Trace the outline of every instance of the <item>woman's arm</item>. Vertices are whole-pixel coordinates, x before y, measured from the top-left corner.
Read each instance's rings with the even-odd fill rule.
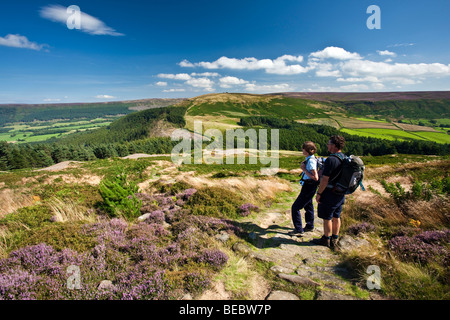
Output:
[[[307,170],[302,171],[311,179],[315,181],[318,181],[319,179],[317,170],[312,170],[310,174]]]

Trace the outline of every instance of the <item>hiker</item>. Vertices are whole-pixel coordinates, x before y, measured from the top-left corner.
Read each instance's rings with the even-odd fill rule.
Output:
[[[292,220],[294,225],[294,230],[288,233],[292,236],[302,236],[304,232],[313,231],[314,229],[314,213],[313,198],[316,192],[319,182],[318,183],[319,178],[317,168],[317,160],[314,154],[316,153],[317,149],[314,143],[309,140],[302,145],[303,155],[307,157],[301,165],[302,173],[300,182],[302,186],[300,194],[291,207]],[[305,218],[306,224],[304,229],[302,226],[302,222],[300,210],[305,208]]]
[[[333,183],[340,175],[342,168],[342,161],[346,156],[341,152],[345,144],[345,138],[335,135],[330,137],[328,144],[327,143],[328,150],[331,154],[326,160],[324,164],[323,174],[319,186],[317,193],[316,200],[318,203],[318,217],[323,219],[323,234],[322,238],[312,240],[313,243],[326,246],[334,250],[338,249],[338,241],[341,222],[340,216],[345,200],[345,194],[335,192]]]

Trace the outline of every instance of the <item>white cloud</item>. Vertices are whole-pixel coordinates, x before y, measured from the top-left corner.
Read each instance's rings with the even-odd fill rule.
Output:
[[[219,79],[220,87],[225,88],[231,88],[231,86],[236,85],[248,84],[248,81],[235,77],[229,76],[227,76]]]
[[[123,36],[124,34],[118,32],[112,28],[108,26],[102,21],[86,13],[82,12],[80,14],[80,30],[86,33],[93,35],[102,35],[119,36]],[[50,5],[43,7],[40,11],[40,16],[51,21],[61,23],[67,25],[68,18],[72,16],[72,12],[67,13],[67,8],[60,5]]]
[[[117,98],[115,96],[107,95],[99,95],[95,96],[95,98],[100,99],[113,99]]]
[[[266,85],[257,85],[253,83],[249,83],[244,86],[247,91],[256,92],[266,93],[281,92],[293,91],[293,88],[288,84],[284,83],[280,84]]]
[[[322,50],[314,52],[310,54],[310,58],[313,58],[313,60],[335,59],[340,60],[345,60],[362,59],[362,58],[357,52],[353,53],[349,52],[342,48],[338,47],[331,46]]]
[[[181,88],[173,88],[169,89],[163,90],[163,92],[185,92],[185,89]]]
[[[450,75],[450,65],[448,65],[437,63],[428,64],[424,63],[415,64],[397,63],[392,64],[384,62],[377,62],[366,60],[351,60],[343,63],[340,68],[342,72],[357,77],[363,76],[386,77],[429,77]]]
[[[164,78],[176,80],[187,80],[191,79],[191,77],[190,75],[186,73],[172,74],[166,74],[162,73],[157,75],[160,78]]]
[[[192,78],[184,82],[188,85],[198,88],[202,88],[207,91],[213,91],[215,90],[211,87],[214,85],[214,82],[211,80],[207,78]]]
[[[155,83],[157,84],[155,85],[160,86],[167,86],[168,83],[163,81],[160,81]]]
[[[194,67],[196,66],[187,60],[185,59],[177,64],[180,66],[183,67]]]
[[[4,37],[0,37],[0,46],[4,46],[29,49],[39,51],[49,45],[43,44],[38,44],[34,42],[28,41],[27,37],[17,34],[9,34]]]
[[[242,59],[230,58],[223,56],[215,61],[211,62],[204,62],[192,63],[186,60],[179,63],[180,66],[185,67],[195,67],[193,66],[202,67],[208,69],[222,69],[245,70],[265,70],[267,73],[284,75],[306,73],[308,69],[298,64],[292,64],[288,65],[287,62],[292,62],[296,63],[304,61],[302,56],[283,55],[273,60],[271,59],[262,59],[260,60],[253,57],[247,57]]]
[[[194,72],[194,73],[189,74],[192,76],[210,77],[215,77],[220,76],[220,74],[215,72],[211,72],[197,73]]]
[[[377,53],[382,56],[390,56],[395,57],[396,55],[396,53],[386,50],[380,51],[382,50],[377,50]]]

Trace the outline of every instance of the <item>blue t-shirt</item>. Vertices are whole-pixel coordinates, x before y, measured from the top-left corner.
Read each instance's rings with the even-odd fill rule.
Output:
[[[310,155],[312,156],[308,156],[305,160],[306,164],[306,169],[311,175],[313,170],[317,170],[317,160],[315,156],[314,155]],[[300,182],[301,186],[302,185],[305,180],[310,180],[311,178],[305,174],[304,173],[302,179]]]

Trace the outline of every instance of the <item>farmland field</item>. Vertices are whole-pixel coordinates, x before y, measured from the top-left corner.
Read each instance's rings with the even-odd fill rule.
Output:
[[[349,129],[345,128],[340,131],[350,134],[368,137],[378,138],[390,140],[424,140],[437,141],[431,137],[425,137],[417,135],[417,134],[394,129],[377,129],[373,128],[365,129]],[[444,136],[446,134],[439,134]]]

